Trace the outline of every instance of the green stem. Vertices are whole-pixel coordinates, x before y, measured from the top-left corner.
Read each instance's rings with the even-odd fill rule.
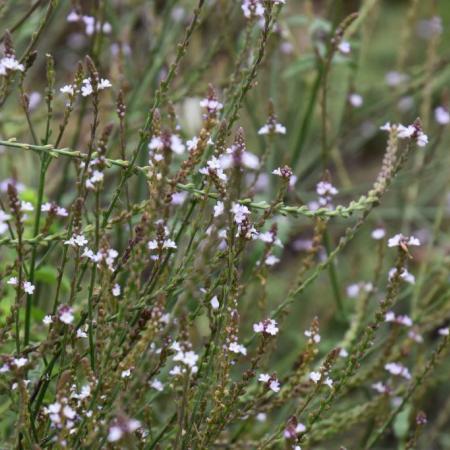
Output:
[[[34,225],[33,233],[33,237],[35,237],[39,234],[39,230],[41,214],[41,208],[43,200],[45,180],[47,169],[49,165],[50,159],[45,153],[41,158],[41,165],[37,200]],[[24,339],[24,345],[27,346],[29,342],[30,335],[31,317],[32,295],[28,293],[26,300],[25,318]],[[33,245],[29,274],[29,280],[32,285],[35,279],[35,269],[37,253],[37,245]]]

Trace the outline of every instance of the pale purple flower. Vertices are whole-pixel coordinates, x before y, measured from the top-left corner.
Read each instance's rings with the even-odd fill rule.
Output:
[[[33,294],[35,290],[35,287],[31,282],[27,281],[25,283],[24,281],[23,288],[24,290],[27,294],[31,295]]]
[[[438,106],[434,111],[434,114],[436,122],[441,125],[446,125],[450,123],[450,114],[447,108],[446,108],[442,106]]]
[[[351,51],[351,46],[349,42],[347,41],[343,41],[338,45],[338,49],[341,53],[346,55],[350,53]]]
[[[237,354],[241,354],[245,356],[247,354],[247,350],[244,345],[239,344],[236,342],[231,342],[228,347],[228,349],[232,352]]]
[[[377,228],[373,230],[371,234],[371,237],[376,240],[380,240],[384,238],[386,234],[386,232],[384,228]]]
[[[74,321],[73,308],[68,305],[61,305],[58,311],[58,316],[59,320],[65,324],[69,325],[70,324]]]
[[[359,94],[355,93],[351,93],[349,96],[349,102],[352,106],[356,108],[360,108],[363,104],[364,101],[362,96]]]
[[[256,323],[253,325],[253,329],[255,333],[261,333],[270,335],[275,336],[279,331],[276,320],[270,319],[266,319],[266,320]]]
[[[411,379],[411,375],[408,369],[400,363],[390,362],[392,363],[388,363],[384,366],[387,371],[393,375],[397,376],[401,376],[406,379]]]

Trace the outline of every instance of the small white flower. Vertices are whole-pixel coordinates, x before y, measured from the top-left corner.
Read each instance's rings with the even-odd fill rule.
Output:
[[[278,134],[286,134],[286,127],[283,125],[279,123],[268,123],[266,124],[260,128],[258,132],[259,135]]]
[[[112,87],[112,85],[108,79],[101,79],[98,84],[98,89],[100,90],[104,90],[104,89]]]
[[[448,336],[449,334],[449,328],[447,327],[443,328],[442,328],[438,330],[439,335],[444,336]]]
[[[342,41],[338,46],[338,50],[342,53],[347,55],[348,54],[351,52],[351,46],[349,42],[347,41]]]
[[[406,379],[411,379],[411,375],[409,371],[406,367],[399,363],[391,362],[393,363],[388,363],[384,366],[387,371],[393,375],[400,376],[401,376]]]
[[[152,240],[147,243],[147,246],[149,250],[154,250],[158,248],[158,242],[156,240]]]
[[[63,409],[63,415],[67,418],[71,420],[75,418],[76,417],[76,413],[69,405],[65,405]]]
[[[309,375],[309,379],[315,383],[316,384],[321,380],[322,376],[320,372],[312,371]]]
[[[224,210],[224,204],[222,201],[218,201],[214,207],[214,217],[217,217],[223,214]]]
[[[442,106],[438,106],[434,111],[435,119],[440,125],[446,125],[450,123],[450,114],[448,110]]]
[[[316,186],[316,191],[318,195],[322,197],[327,196],[334,196],[338,194],[338,190],[329,182],[325,181],[320,181]]]
[[[162,150],[164,147],[164,143],[161,137],[159,136],[153,136],[151,139],[149,144],[148,147],[151,150]]]
[[[348,286],[347,287],[346,291],[349,298],[357,298],[360,292],[360,285],[357,283],[355,283]]]
[[[151,387],[156,390],[160,392],[161,392],[164,390],[164,386],[162,382],[157,379],[155,379],[151,381],[150,386]]]
[[[258,380],[258,381],[266,383],[271,379],[271,377],[270,375],[266,373],[263,373],[259,375]]]
[[[219,309],[220,305],[219,301],[217,297],[218,296],[214,296],[210,301],[210,306],[211,304],[212,309],[216,310]]]
[[[23,201],[21,201],[21,210],[26,212],[30,212],[34,210],[34,209],[33,205],[29,202]]]
[[[59,309],[58,313],[58,317],[60,321],[68,325],[72,323],[74,321],[73,308],[67,305],[62,305]]]
[[[117,297],[120,296],[121,292],[121,288],[119,284],[117,282],[112,289],[112,292],[113,296]]]
[[[7,284],[14,286],[17,286],[18,285],[18,281],[17,277],[11,277],[7,282]]]
[[[185,150],[185,146],[182,142],[181,138],[180,137],[176,135],[172,135],[170,138],[170,147],[173,152],[177,154],[183,154]]]
[[[264,413],[261,412],[256,415],[256,420],[259,422],[265,422],[267,419],[267,415],[268,414]]]
[[[258,17],[262,18],[264,15],[265,9],[261,1],[262,0],[243,0],[243,2],[241,8],[245,17],[248,19],[255,17]]]
[[[108,436],[107,438],[109,442],[115,442],[119,441],[122,437],[123,436],[123,432],[119,426],[115,425],[109,428]]]
[[[255,333],[261,333],[268,334],[274,336],[279,332],[278,326],[276,321],[272,319],[267,319],[265,320],[260,322],[253,325],[253,329]]]
[[[277,257],[273,255],[268,255],[265,260],[265,264],[269,266],[272,266],[280,262],[280,259]]]
[[[12,364],[16,366],[18,368],[20,368],[26,365],[28,362],[27,358],[21,357],[19,358],[15,358],[12,360]]]
[[[85,246],[88,242],[88,240],[82,235],[73,235],[70,239],[64,242],[65,245],[68,245],[74,247],[81,247]]]
[[[245,219],[250,215],[250,211],[246,206],[238,204],[239,203],[233,203],[231,210],[231,211],[234,215],[234,219],[235,223],[239,225],[242,224]]]
[[[237,354],[241,354],[245,356],[247,353],[247,349],[242,345],[237,343],[237,342],[233,342],[229,344],[228,349],[232,352]]]
[[[196,149],[197,146],[200,141],[200,139],[196,136],[193,137],[193,138],[187,141],[186,142],[186,146],[189,152],[190,152]]]
[[[211,172],[215,174],[220,180],[226,182],[228,179],[227,175],[224,172],[224,168],[221,161],[213,155],[210,160],[208,160],[205,167],[199,169],[199,173],[203,174],[204,175],[210,175]]]
[[[23,72],[25,69],[24,65],[20,63],[19,62],[14,56],[5,56],[7,57],[3,57],[0,61],[0,73],[1,75],[5,75],[7,70],[12,71],[18,71]]]
[[[172,376],[176,376],[181,374],[182,372],[181,367],[177,365],[176,364],[169,372],[169,374]]]
[[[171,203],[175,205],[180,205],[184,203],[187,197],[187,192],[175,192],[172,196],[172,201]]]
[[[24,290],[27,294],[31,295],[33,294],[35,290],[35,287],[31,282],[27,281],[25,283],[24,281],[23,288]]]
[[[170,239],[166,239],[163,243],[163,248],[170,249],[177,249],[177,245],[176,245],[175,241],[174,241]]]
[[[121,372],[121,378],[129,378],[131,375],[131,369],[126,369]]]
[[[61,404],[58,402],[56,402],[52,404],[49,404],[48,408],[48,412],[52,414],[58,414],[61,410]]]
[[[64,86],[60,88],[60,92],[67,95],[72,96],[74,93],[74,86],[72,85],[64,85]]]
[[[402,268],[401,270],[400,277],[402,280],[410,284],[415,284],[415,276],[409,272],[406,268]],[[397,272],[397,268],[393,268],[389,270],[388,279],[390,280],[394,277]]]
[[[403,325],[407,327],[411,327],[413,325],[413,321],[412,320],[409,316],[405,315],[400,315],[395,318],[396,323]]]
[[[43,324],[47,326],[51,324],[52,322],[53,324],[53,320],[51,315],[46,315],[43,319]]]
[[[86,97],[92,94],[93,92],[93,88],[91,84],[91,80],[89,79],[84,79],[81,88],[81,95],[84,97]]]
[[[269,384],[269,388],[274,392],[279,392],[280,390],[280,382],[276,379],[272,379]]]
[[[324,384],[325,384],[330,388],[332,388],[333,384],[333,380],[329,377],[327,377],[324,382]]]
[[[69,22],[77,22],[81,20],[82,18],[83,17],[76,12],[77,11],[72,10],[65,19]]]
[[[413,236],[408,237],[403,235],[404,234],[399,233],[388,240],[388,247],[401,246],[420,246],[420,242],[419,239]]]
[[[353,107],[358,108],[362,106],[364,101],[362,96],[361,95],[356,93],[353,93],[349,95],[349,102]]]
[[[218,101],[213,99],[206,98],[200,101],[200,106],[207,109],[211,112],[216,112],[223,109],[223,104]]]
[[[80,328],[80,329],[77,330],[76,337],[81,339],[82,338],[87,338],[88,336],[86,332],[87,331],[85,331]]]
[[[345,348],[341,348],[339,352],[339,356],[343,358],[349,357],[348,356],[348,352]]]
[[[305,336],[309,338],[310,342],[313,343],[311,342],[318,344],[321,342],[321,336],[317,333],[311,330],[306,330],[304,333]]]
[[[371,237],[376,240],[380,240],[384,238],[386,234],[386,233],[385,229],[381,228],[377,228],[373,230],[371,234]]]
[[[412,125],[405,126],[400,124],[397,127],[397,133],[399,138],[402,139],[406,139],[410,138],[415,134],[416,130],[416,128]]]
[[[390,311],[388,311],[385,315],[385,321],[388,322],[394,322],[396,317],[394,312]]]
[[[413,138],[416,142],[419,147],[425,147],[428,143],[428,136],[422,131],[418,125],[414,124],[406,126],[399,124],[391,124],[388,122],[379,129],[390,132],[396,132],[398,138],[403,139],[409,139]]]

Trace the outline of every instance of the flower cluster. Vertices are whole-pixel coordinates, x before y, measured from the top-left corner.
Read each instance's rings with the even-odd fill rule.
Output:
[[[30,295],[34,294],[35,289],[35,285],[34,285],[29,281],[24,281],[21,286],[24,292]],[[10,285],[14,286],[18,286],[19,285],[19,281],[17,277],[12,277],[6,282]]]
[[[69,13],[67,17],[67,21],[73,23],[83,23],[85,27],[85,33],[89,36],[93,35],[96,31],[100,31],[105,34],[109,34],[112,30],[112,25],[108,22],[99,23],[95,17],[87,15],[83,15],[74,10]]]
[[[7,55],[0,59],[0,76],[5,76],[7,75],[11,72],[24,72],[25,68],[23,64],[22,64],[16,59],[14,55]]]
[[[414,140],[419,147],[425,147],[428,143],[428,137],[422,130],[419,123],[415,123],[411,125],[406,126],[399,124],[392,124],[388,122],[381,127],[381,130],[391,132],[395,132],[400,139],[410,139]]]
[[[259,235],[253,225],[249,222],[250,211],[247,206],[237,203],[233,203],[231,210],[233,216],[234,222],[237,226],[237,237],[242,237],[246,239],[253,239]]]
[[[88,78],[83,79],[80,91],[78,91],[76,85],[72,84],[65,85],[60,88],[60,92],[67,95],[72,96],[79,92],[81,92],[82,97],[88,97],[94,93],[94,86],[92,80]],[[101,91],[106,89],[112,87],[111,82],[107,79],[101,78],[96,85],[96,90]]]
[[[168,228],[163,221],[160,220],[156,222],[157,230],[157,234],[156,239],[148,241],[147,246],[148,250],[153,251],[157,250],[159,254],[153,255],[151,255],[151,259],[155,260],[159,260],[159,255],[163,250],[177,249],[176,242],[170,238],[170,232]]]
[[[411,375],[408,369],[403,365],[401,363],[391,362],[392,363],[387,363],[384,367],[386,371],[387,371],[393,375],[398,376],[400,376],[408,380],[411,379]]]
[[[270,375],[266,373],[263,373],[259,375],[258,380],[266,385],[268,389],[269,389],[276,393],[280,391],[281,386],[280,383],[275,374]]]
[[[385,315],[385,321],[388,322],[393,322],[407,327],[411,327],[413,324],[412,320],[409,316],[405,315],[398,315],[396,316],[394,312],[390,311],[388,311]]]
[[[274,336],[278,334],[279,330],[278,326],[276,321],[272,319],[266,319],[253,325],[253,329],[255,333],[261,333],[265,335],[269,335]]]
[[[187,343],[180,344],[176,341],[171,344],[171,349],[176,352],[173,357],[173,361],[181,363],[181,365],[176,365],[169,371],[170,375],[174,376],[182,374],[188,372],[195,374],[198,370],[197,362],[199,357],[194,351],[187,349],[191,346]]]

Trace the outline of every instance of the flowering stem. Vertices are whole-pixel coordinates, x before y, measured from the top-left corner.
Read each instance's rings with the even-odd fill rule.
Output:
[[[51,159],[48,155],[44,154],[41,157],[41,165],[39,182],[37,203],[36,206],[35,219],[33,232],[33,236],[35,239],[39,232],[41,214],[41,210],[43,199],[45,180],[46,173]],[[31,321],[32,294],[27,294],[26,301],[24,333],[24,345],[27,346],[29,342]],[[33,246],[30,265],[29,276],[29,280],[31,284],[34,284],[36,259],[37,253],[37,246],[35,243]]]

